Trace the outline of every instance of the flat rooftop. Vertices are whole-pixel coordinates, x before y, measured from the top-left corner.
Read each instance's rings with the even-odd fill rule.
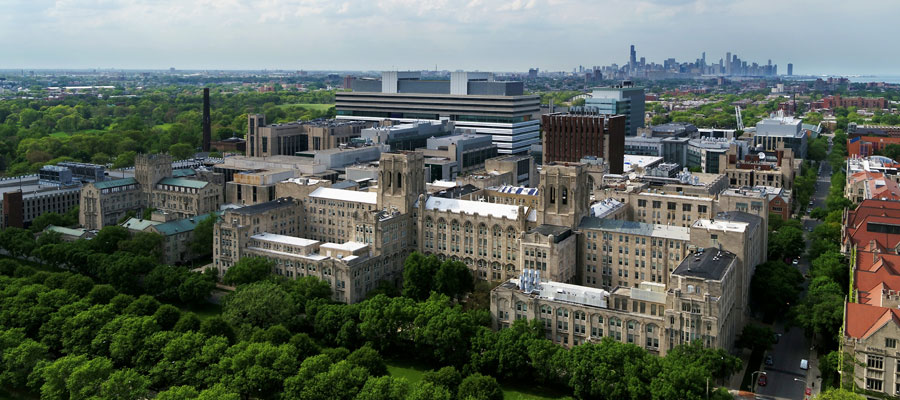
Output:
[[[293,206],[293,200],[290,196],[285,198],[281,198],[267,202],[233,209],[228,211],[246,215],[250,215],[263,213],[272,210],[280,208]]]
[[[676,275],[700,278],[706,280],[721,280],[724,276],[727,269],[734,261],[737,257],[733,253],[715,248],[707,248],[699,252],[687,256],[671,274]]]
[[[619,233],[687,241],[690,240],[690,229],[685,227],[653,224],[633,221],[616,220],[593,217],[584,217],[579,227],[585,229],[604,230]]]
[[[325,187],[321,187],[309,194],[309,198],[317,198],[341,201],[362,203],[375,205],[377,202],[377,192],[372,192],[337,189]]]
[[[264,232],[262,233],[251,236],[252,239],[281,243],[302,247],[312,246],[320,243],[319,241],[297,237]]]
[[[554,301],[558,301],[601,308],[607,308],[607,299],[609,295],[608,291],[602,289],[564,283],[548,281],[549,282],[541,282],[539,287],[534,290],[531,294],[539,298]],[[521,290],[519,279],[511,279],[501,286],[507,289]]]
[[[519,206],[476,201],[453,199],[434,196],[431,196],[426,200],[425,209],[429,210],[448,211],[454,213],[463,213],[472,215],[477,214],[484,216],[490,216],[498,218],[507,218],[513,220],[518,220],[518,214]],[[526,209],[526,218],[530,221],[537,221],[536,210]]]

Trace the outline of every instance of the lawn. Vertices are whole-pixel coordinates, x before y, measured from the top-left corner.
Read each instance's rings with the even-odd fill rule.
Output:
[[[571,399],[571,397],[560,394],[552,390],[544,388],[538,386],[526,388],[519,385],[501,385],[504,393],[504,399],[509,400],[554,400]],[[400,360],[391,360],[386,362],[389,373],[393,376],[406,378],[410,383],[415,384],[421,381],[426,371],[430,368],[422,364]]]

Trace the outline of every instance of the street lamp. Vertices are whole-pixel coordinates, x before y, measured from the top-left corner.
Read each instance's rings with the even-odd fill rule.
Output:
[[[758,374],[766,375],[765,371],[758,370],[760,371],[756,371],[751,374],[752,383],[752,387],[751,388],[753,393],[756,393],[757,380],[758,379],[754,377]]]

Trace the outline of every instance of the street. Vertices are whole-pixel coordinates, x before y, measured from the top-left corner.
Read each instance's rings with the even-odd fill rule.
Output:
[[[756,393],[768,398],[783,399],[805,399],[805,390],[807,386],[811,387],[813,395],[817,394],[822,386],[815,353],[811,349],[812,345],[806,337],[802,328],[794,327],[786,331],[783,322],[778,322],[773,327],[776,333],[783,333],[780,339],[766,355],[772,355],[774,365],[770,366],[762,365],[761,370],[766,372],[768,384],[763,387],[757,386]],[[803,210],[807,207],[811,210],[825,207],[825,200],[829,191],[832,173],[830,165],[823,161],[820,166],[814,192],[811,199],[813,206],[804,205]],[[811,230],[822,222],[811,218],[801,211],[801,219],[807,238],[806,243],[808,249],[810,245],[809,235]],[[808,255],[800,258],[798,268],[802,274],[806,275],[810,267],[810,260]],[[804,370],[800,368],[801,359],[809,360],[809,370]],[[804,282],[804,290],[808,283]]]

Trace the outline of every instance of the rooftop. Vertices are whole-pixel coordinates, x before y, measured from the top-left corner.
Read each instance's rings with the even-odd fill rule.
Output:
[[[497,218],[507,218],[513,220],[518,220],[518,214],[519,206],[476,201],[453,199],[431,196],[426,200],[425,207],[426,210],[448,211],[454,213],[463,213],[472,215],[476,214],[484,216],[489,216]],[[537,221],[536,211],[526,208],[527,221]]]
[[[332,243],[326,243],[321,245],[320,248],[332,249],[352,252],[364,249],[368,247],[368,244],[359,242],[350,241],[342,244]]]
[[[244,215],[251,215],[264,213],[274,209],[289,207],[294,205],[292,197],[286,197],[266,202],[229,210],[229,212],[233,212]]]
[[[193,217],[171,221],[155,225],[153,229],[166,236],[171,236],[180,233],[193,231],[198,224],[208,218],[208,215],[200,215]],[[217,217],[222,215],[222,212],[215,213]]]
[[[257,240],[287,244],[295,246],[304,247],[312,246],[320,243],[319,241],[297,237],[264,232],[250,237]]]
[[[607,308],[607,299],[609,295],[608,291],[602,289],[557,282],[547,281],[539,284],[531,294],[539,298],[554,301],[558,301],[602,308]],[[521,290],[520,279],[512,279],[506,282],[502,287],[515,290]]]
[[[373,205],[377,204],[377,192],[372,192],[336,189],[324,187],[320,187],[308,195],[311,198],[318,198],[341,201],[364,203]]]
[[[106,189],[110,188],[126,186],[130,185],[134,185],[138,183],[135,178],[124,178],[122,179],[110,180],[99,182],[94,183],[94,186],[99,189]]]
[[[85,234],[88,230],[81,228],[71,228],[63,227],[52,225],[48,225],[45,229],[45,231],[50,231],[57,232],[63,235],[73,236],[80,237]]]
[[[609,215],[618,210],[624,208],[625,204],[613,198],[607,198],[591,205],[591,216],[599,218],[604,218]]]
[[[158,184],[198,189],[206,187],[209,183],[204,181],[194,180],[182,178],[164,178],[158,182]]]
[[[726,270],[736,258],[734,254],[724,250],[720,250],[716,248],[702,249],[696,253],[687,256],[674,271],[672,274],[676,275],[700,278],[706,280],[721,280],[725,274]]]
[[[846,303],[845,322],[845,335],[852,338],[861,339],[866,339],[885,325],[889,324],[900,325],[900,309],[895,308],[879,307],[865,304],[853,303]]]
[[[539,189],[535,188],[516,186],[505,185],[498,187],[491,187],[487,189],[495,191],[502,193],[513,194],[536,196],[538,195],[538,190]]]
[[[135,231],[143,231],[148,227],[161,224],[162,222],[146,219],[134,218],[130,218],[120,225],[125,228]]]
[[[603,230],[626,234],[648,236],[660,238],[665,238],[686,241],[690,239],[690,229],[685,227],[653,224],[633,221],[616,220],[593,217],[586,217],[582,219],[579,227],[583,229]]]

